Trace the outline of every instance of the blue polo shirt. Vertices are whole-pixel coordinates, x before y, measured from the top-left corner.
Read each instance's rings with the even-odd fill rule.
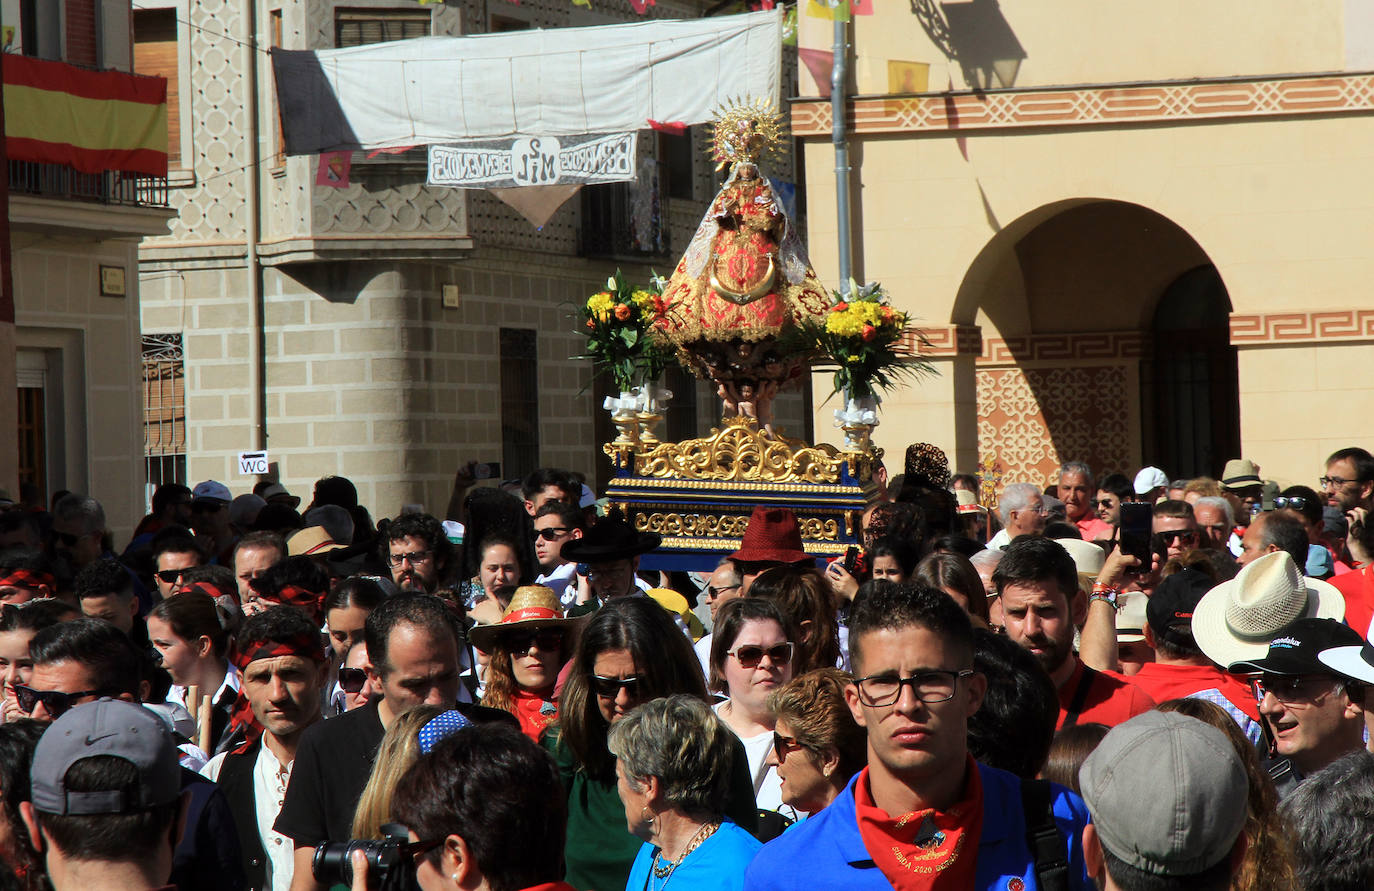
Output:
[[[857,775],[830,805],[763,847],[745,874],[744,891],[793,891],[797,889],[870,889],[890,891],[891,885],[874,863],[860,836],[856,816],[854,790]],[[1012,879],[1019,879],[1023,891],[1038,890],[1033,859],[1027,842],[1019,779],[1011,773],[978,764],[983,786],[984,819],[977,855],[975,891],[1005,891],[1016,886]],[[1053,806],[1056,822],[1067,840],[1070,887],[1076,891],[1092,891],[1093,886],[1086,873],[1081,846],[1082,829],[1090,820],[1084,801],[1068,789],[1054,785]]]

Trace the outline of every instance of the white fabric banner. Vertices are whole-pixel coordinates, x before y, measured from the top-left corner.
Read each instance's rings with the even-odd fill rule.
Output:
[[[596,184],[634,180],[636,172],[637,132],[601,136],[556,137],[546,136],[471,142],[455,146],[430,145],[428,155],[428,184],[467,188],[505,188],[565,184]]]
[[[730,99],[777,98],[780,90],[781,8],[765,12],[687,20],[661,20],[606,26],[510,32],[467,37],[429,37],[335,50],[299,51],[272,49],[271,54],[287,155],[300,155],[336,150],[370,150],[519,136],[565,136],[633,131],[649,127],[648,120],[694,124],[708,121],[716,108]]]

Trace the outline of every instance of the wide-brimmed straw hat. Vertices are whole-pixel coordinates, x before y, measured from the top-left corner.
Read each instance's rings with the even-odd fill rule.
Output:
[[[1265,657],[1272,639],[1300,618],[1344,619],[1345,604],[1342,594],[1332,584],[1303,576],[1287,552],[1272,552],[1246,565],[1235,578],[1214,587],[1199,601],[1192,620],[1193,637],[1208,659],[1222,666],[1245,660]]]
[[[1106,552],[1097,544],[1079,539],[1066,538],[1055,541],[1066,550],[1074,561],[1079,579],[1079,585],[1086,593],[1090,591],[1105,563]]]
[[[517,587],[499,623],[474,626],[469,632],[469,637],[473,645],[486,652],[506,634],[517,629],[558,627],[576,624],[581,620],[565,618],[558,597],[553,590],[544,586],[531,585]]]
[[[728,556],[734,560],[747,563],[773,562],[778,563],[794,563],[814,559],[803,550],[800,528],[795,515],[790,509],[755,506],[741,540],[741,547]]]
[[[957,504],[956,510],[958,514],[981,513],[986,513],[986,508],[979,504],[977,494],[971,491],[964,489],[955,490],[956,505]]]
[[[294,533],[287,539],[288,551],[288,556],[313,556],[347,548],[347,544],[334,541],[323,526],[308,526]]]
[[[635,531],[628,522],[618,516],[611,516],[598,521],[585,532],[582,538],[569,541],[564,544],[561,551],[563,559],[583,563],[594,563],[633,558],[658,548],[662,542],[662,536],[656,533]]]

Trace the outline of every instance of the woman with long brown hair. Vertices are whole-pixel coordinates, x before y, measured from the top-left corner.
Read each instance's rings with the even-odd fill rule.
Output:
[[[519,720],[522,732],[537,742],[558,713],[554,693],[559,672],[572,655],[572,629],[579,621],[564,618],[557,596],[551,589],[543,586],[524,586],[516,590],[499,623],[475,626],[469,633],[473,645],[489,655],[482,705],[511,712]]]
[[[767,570],[755,579],[746,596],[770,598],[797,632],[796,649],[793,664],[793,675],[824,667],[835,667],[840,664],[841,648],[837,609],[828,584],[820,573],[811,567],[781,566]]]

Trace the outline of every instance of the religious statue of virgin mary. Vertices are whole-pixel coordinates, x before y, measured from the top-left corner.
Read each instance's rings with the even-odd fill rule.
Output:
[[[726,414],[753,417],[769,430],[771,399],[783,388],[799,383],[810,360],[804,348],[787,340],[803,317],[823,317],[832,300],[818,281],[792,223],[759,166],[763,157],[778,153],[784,136],[781,116],[768,101],[730,105],[719,113],[713,129],[712,152],[721,167],[729,165],[730,175],[710,205],[687,250],[664,288],[665,311],[658,324],[659,332],[677,347],[681,361],[698,376],[715,382]]]

